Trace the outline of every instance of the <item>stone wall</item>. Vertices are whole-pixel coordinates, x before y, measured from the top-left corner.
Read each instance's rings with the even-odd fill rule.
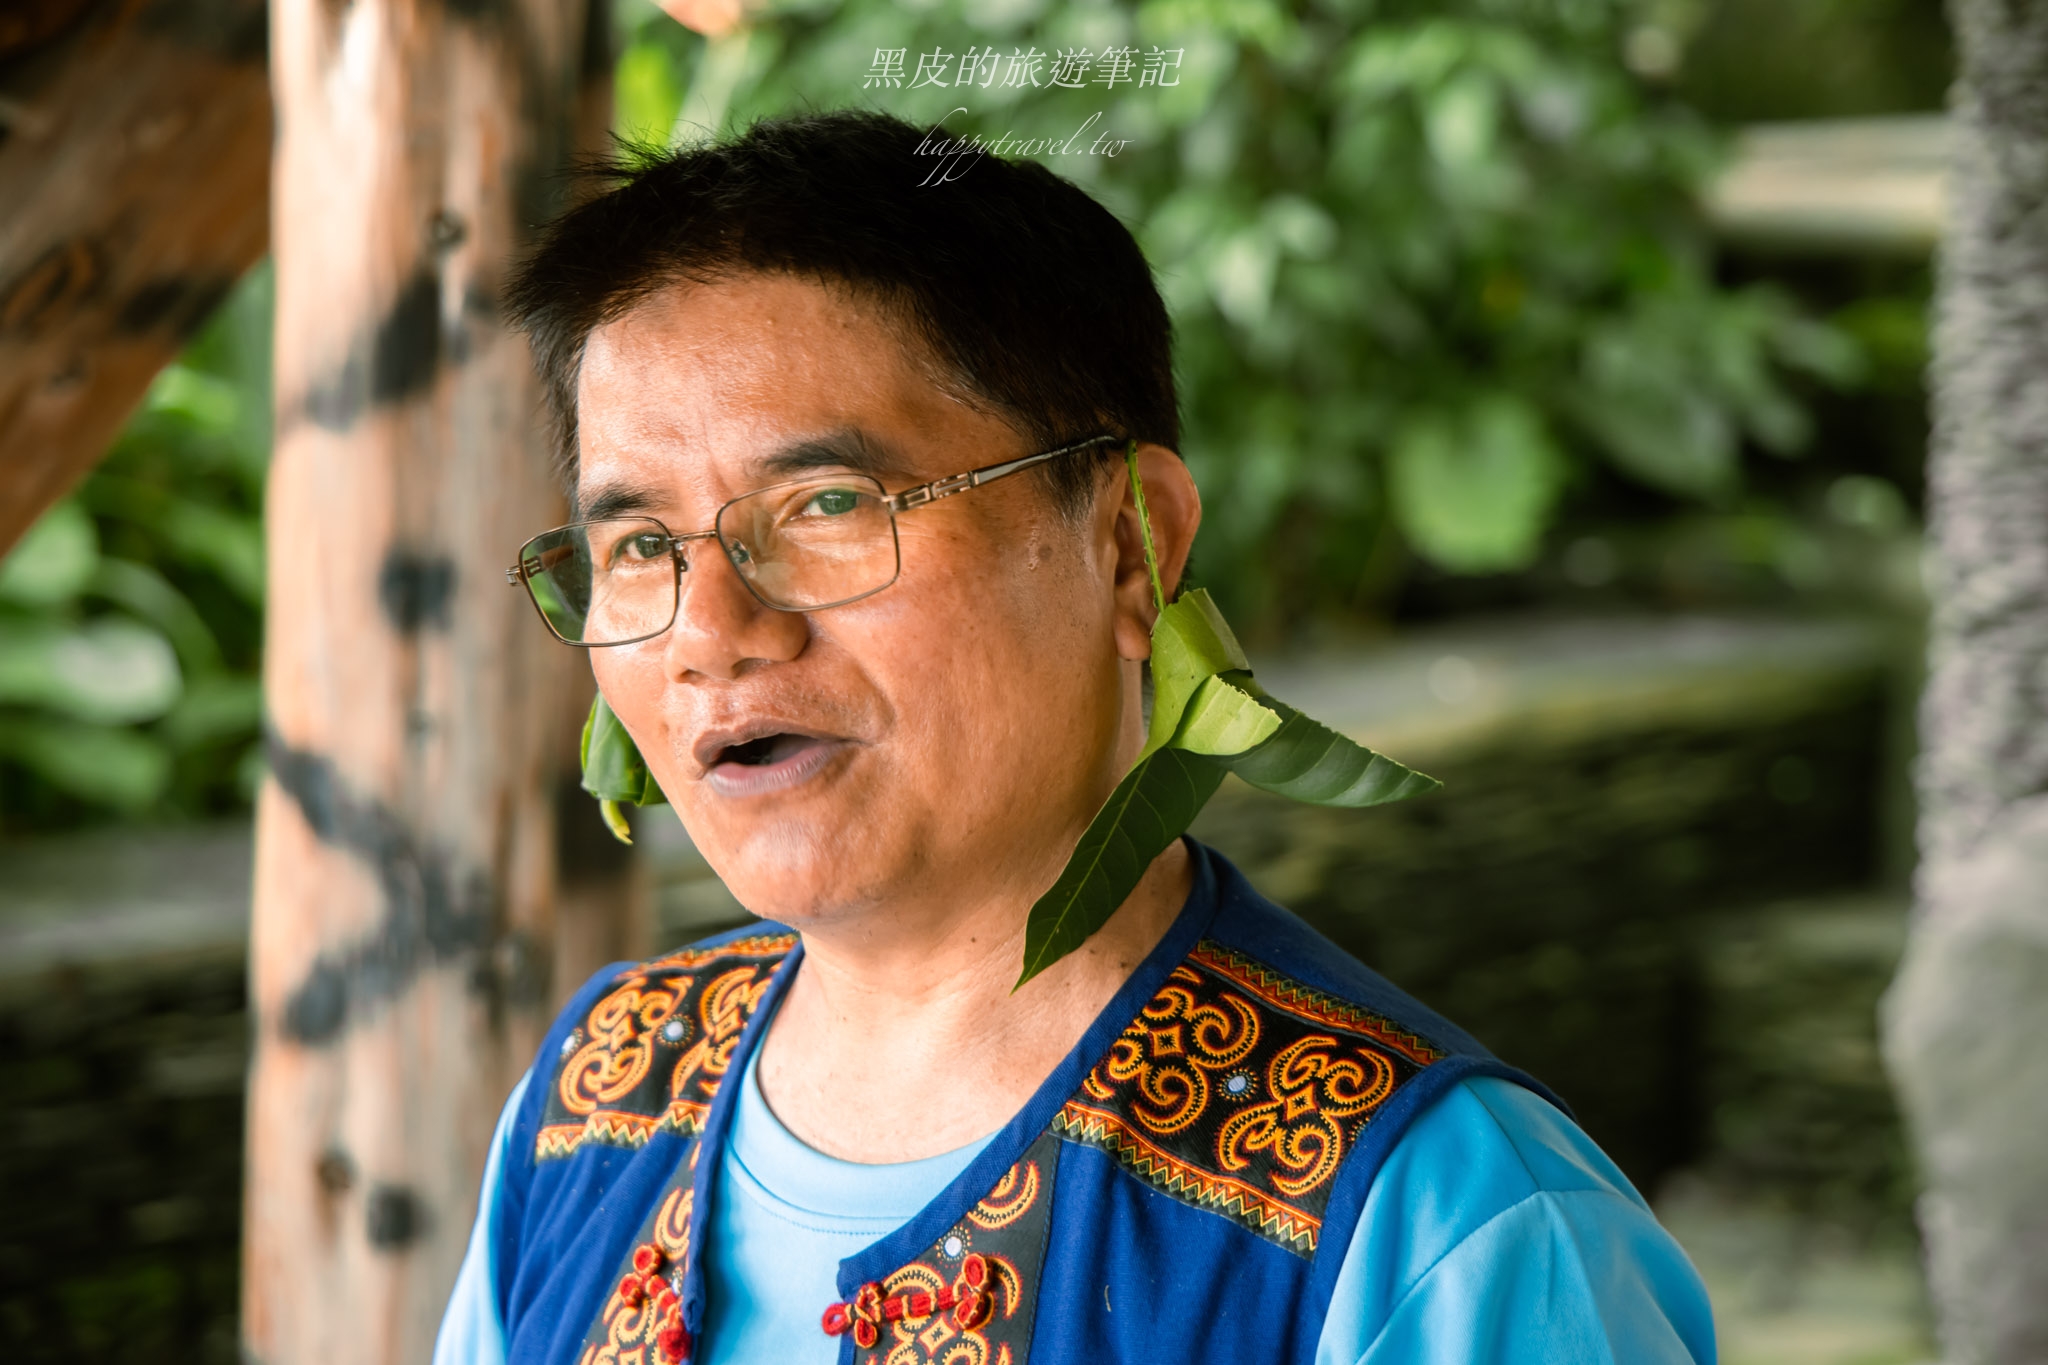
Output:
[[[60,840],[33,846],[0,846],[0,1146],[0,1357],[12,1362],[234,1362],[241,1215],[243,1091],[247,1044],[245,949],[250,847],[246,827]]]

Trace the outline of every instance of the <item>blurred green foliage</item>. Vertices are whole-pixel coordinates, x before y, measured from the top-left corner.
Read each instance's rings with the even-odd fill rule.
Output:
[[[1131,223],[1155,264],[1178,330],[1188,455],[1208,502],[1196,569],[1233,617],[1267,640],[1307,623],[1632,592],[1666,606],[1823,595],[1834,585],[1905,581],[1918,479],[1925,270],[1716,260],[1693,194],[1722,152],[1708,118],[1822,114],[1924,102],[1927,63],[1900,57],[1928,27],[1931,0],[1886,0],[1854,86],[1793,110],[1770,71],[1861,28],[1838,0],[1251,0],[767,0],[746,30],[707,42],[642,0],[619,0],[618,129],[630,139],[688,138],[789,109],[873,106],[977,135],[1123,140],[1118,154],[1047,156]],[[268,273],[257,271],[151,392],[103,464],[0,565],[0,828],[207,814],[246,802],[260,764],[261,490],[268,449]],[[1070,51],[1092,58],[1078,90],[1050,87],[1050,64]],[[1747,14],[1817,40],[1743,45]],[[1164,85],[1138,83],[1151,50],[1178,55]],[[905,52],[897,84],[870,80],[879,49]],[[1103,51],[1130,48],[1130,78],[1106,85]],[[943,84],[916,86],[920,57],[948,53]],[[1818,417],[1827,447],[1797,464],[1773,459],[1808,445]],[[963,57],[999,57],[959,84]]]
[[[1854,379],[1860,353],[1845,333],[1807,318],[1783,290],[1719,284],[1693,190],[1717,163],[1718,141],[1701,118],[1630,71],[1624,53],[1651,7],[1633,0],[1152,0],[1051,5],[1040,0],[769,1],[747,30],[706,42],[638,0],[626,11],[617,126],[626,137],[687,137],[789,109],[870,106],[990,138],[1108,134],[1129,144],[1116,156],[1056,154],[1044,159],[1103,199],[1139,233],[1177,323],[1188,457],[1207,499],[1197,570],[1237,618],[1274,629],[1315,615],[1384,613],[1415,553],[1433,573],[1490,574],[1531,566],[1573,491],[1611,473],[1676,505],[1733,506],[1743,495],[1745,450],[1794,454],[1812,433],[1797,381]],[[1013,55],[1082,50],[1096,59],[1082,89],[1008,83]],[[1105,50],[1180,54],[1169,85],[1104,84]],[[944,85],[914,88],[922,55],[951,53]],[[887,49],[905,50],[899,84],[868,79]],[[969,61],[992,50],[1001,58],[957,84]]]
[[[1635,35],[1637,51],[1655,53],[1660,41],[1676,58],[1670,75],[1681,96],[1719,120],[1750,122],[1826,117],[1850,117],[1940,110],[1954,71],[1954,52],[1942,0],[1662,0]]]
[[[259,670],[264,573],[261,505],[269,448],[270,275],[266,265],[251,273],[178,361],[163,371],[101,465],[72,494],[45,514],[0,564],[0,829],[73,823],[98,813],[137,817],[204,815],[247,803],[258,770]]]

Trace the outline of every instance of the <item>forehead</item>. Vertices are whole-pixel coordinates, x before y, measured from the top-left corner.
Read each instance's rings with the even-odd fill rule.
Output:
[[[709,284],[687,284],[661,289],[619,319],[594,330],[587,343],[578,383],[579,488],[631,478],[669,478],[724,485],[750,477],[780,449],[834,434],[857,433],[877,448],[914,457],[914,448],[984,419],[941,386],[923,350],[888,311],[841,288],[784,275],[751,275]]]

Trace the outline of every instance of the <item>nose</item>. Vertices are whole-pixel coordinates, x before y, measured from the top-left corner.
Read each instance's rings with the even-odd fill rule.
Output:
[[[671,678],[679,680],[692,673],[727,681],[738,677],[754,662],[786,662],[801,653],[810,635],[803,614],[765,607],[752,595],[715,537],[679,548],[686,555],[687,571],[680,574],[678,610],[665,642],[664,667]]]

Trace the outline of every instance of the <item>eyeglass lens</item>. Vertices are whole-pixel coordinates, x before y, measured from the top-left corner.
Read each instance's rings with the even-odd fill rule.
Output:
[[[900,565],[894,520],[878,482],[844,475],[777,486],[738,498],[721,509],[715,526],[718,542],[752,594],[769,607],[786,610],[813,610],[861,598],[892,583]],[[643,516],[575,523],[537,536],[523,547],[520,558],[526,586],[552,631],[566,642],[591,646],[628,643],[662,633],[673,621],[679,599],[678,548],[662,522]]]
[[[808,482],[762,490],[727,504],[718,517],[718,535],[731,560],[760,600],[774,608],[805,610],[835,605],[866,595],[892,582],[898,570],[898,550],[893,519],[879,484],[867,485],[841,478],[830,482]]]

